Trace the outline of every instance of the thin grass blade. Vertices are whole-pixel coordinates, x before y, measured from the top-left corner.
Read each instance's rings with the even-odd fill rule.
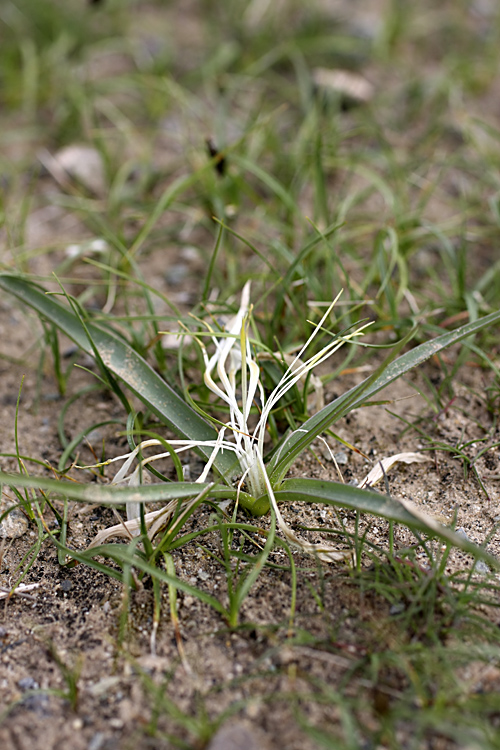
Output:
[[[294,432],[286,438],[271,460],[268,467],[273,487],[278,486],[297,456],[312,443],[315,438],[331,425],[350,411],[363,405],[375,394],[400,377],[447,347],[500,322],[500,310],[418,346],[402,355],[392,362],[393,354],[380,366],[374,374],[330,403],[303,424],[300,430]],[[408,341],[409,335],[398,344],[399,349]]]

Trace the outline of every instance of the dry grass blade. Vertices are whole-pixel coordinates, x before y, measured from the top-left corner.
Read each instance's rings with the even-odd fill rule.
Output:
[[[184,518],[194,506],[207,496],[213,486],[211,483],[196,497],[188,500],[173,500],[161,509],[149,512],[144,515],[144,522],[147,532],[148,538],[152,541],[157,534],[167,525],[176,511],[179,507],[179,501],[183,504],[183,511],[176,520],[169,532],[172,536],[181,525]],[[141,518],[135,518],[120,523],[102,530],[97,534],[88,547],[90,549],[102,545],[112,538],[120,538],[131,539],[139,535],[141,530]]]
[[[16,587],[12,589],[7,589],[0,586],[0,599],[9,599],[15,595],[25,598],[31,599],[32,598],[28,593],[40,587],[40,583],[26,584],[21,583]]]
[[[315,544],[306,541],[299,538],[285,522],[279,508],[268,476],[261,456],[257,453],[257,459],[258,465],[261,471],[268,494],[269,500],[276,518],[277,523],[279,528],[289,542],[304,552],[320,559],[321,561],[330,563],[341,562],[351,557],[351,552],[342,552],[325,542]]]
[[[359,484],[359,488],[371,487],[383,479],[385,475],[396,463],[401,462],[407,464],[428,462],[433,460],[430,455],[412,452],[404,452],[387,457],[377,462],[377,463]]]

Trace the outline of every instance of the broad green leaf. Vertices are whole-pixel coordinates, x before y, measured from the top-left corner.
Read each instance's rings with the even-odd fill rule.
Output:
[[[106,368],[117,377],[156,415],[181,438],[199,442],[217,439],[217,432],[170,387],[126,341],[115,333],[89,321],[85,321],[86,330],[77,316],[68,307],[63,305],[39,287],[20,277],[0,273],[0,288],[14,295],[59,329],[89,355],[94,356],[94,346]],[[234,457],[227,452],[220,452],[215,461],[216,468],[223,474],[228,474],[234,464]],[[197,451],[207,459],[213,450],[209,447],[198,445]],[[90,335],[93,347],[89,339]]]
[[[290,434],[275,453],[269,464],[269,471],[273,486],[279,486],[289,468],[300,453],[311,444],[314,439],[332,424],[350,411],[363,405],[375,394],[406,373],[449,346],[490,326],[500,322],[500,310],[450,332],[446,333],[407,352],[389,364],[384,363],[375,374],[333,401],[304,423],[300,429]]]
[[[483,549],[468,541],[448,527],[444,526],[425,514],[413,509],[390,497],[371,490],[363,489],[340,483],[303,478],[285,480],[278,491],[274,492],[277,502],[311,502],[337,506],[370,514],[403,524],[411,529],[440,539],[471,554],[477,558],[482,558],[496,568],[500,567],[500,561],[490,555]]]
[[[47,492],[53,493],[72,500],[93,503],[113,505],[121,505],[132,502],[143,503],[173,500],[194,497],[207,488],[208,484],[192,482],[176,482],[126,487],[92,484],[80,484],[68,481],[0,472],[0,485],[38,489]],[[223,497],[227,495],[227,491],[214,491],[214,495]],[[230,495],[236,494],[231,491]]]

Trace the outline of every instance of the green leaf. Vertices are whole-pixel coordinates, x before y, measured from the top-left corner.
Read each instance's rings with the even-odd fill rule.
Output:
[[[390,358],[371,376],[333,401],[304,423],[300,429],[288,435],[269,463],[269,472],[273,486],[279,486],[286,473],[298,455],[311,444],[314,439],[332,424],[350,411],[363,405],[375,394],[406,373],[443,349],[487,327],[500,322],[500,310],[422,344],[390,362]],[[396,346],[400,348],[410,337],[406,337]]]
[[[500,565],[500,561],[473,543],[468,541],[448,527],[441,524],[417,510],[413,511],[395,499],[377,492],[330,481],[301,478],[285,480],[278,491],[274,492],[277,502],[311,502],[332,505],[366,513],[405,525],[411,529],[438,538],[479,558],[483,559],[497,569]]]
[[[303,215],[291,194],[276,178],[250,160],[238,155],[233,154],[232,159],[233,163],[237,165],[240,169],[253,173],[270,191],[276,195],[286,208],[290,211],[293,216],[296,216],[304,222]]]
[[[194,497],[210,486],[206,483],[186,482],[176,482],[137,486],[133,487],[120,487],[108,485],[88,484],[80,484],[68,481],[0,472],[0,484],[15,487],[24,487],[38,489],[46,492],[50,492],[69,499],[83,502],[113,505],[121,505],[132,502],[143,503],[173,500]],[[222,497],[228,495],[227,491],[221,493]]]
[[[101,327],[89,321],[85,321],[85,328],[75,313],[47,294],[43,289],[20,277],[0,273],[0,288],[14,295],[59,329],[84,351],[92,356],[97,352],[104,365],[113,375],[117,377],[156,415],[181,438],[199,442],[217,439],[217,432],[169,386],[129,344],[117,334]],[[227,452],[220,452],[215,461],[215,466],[221,474],[227,475],[234,465],[234,457]],[[212,448],[199,445],[196,450],[207,459],[212,453]]]

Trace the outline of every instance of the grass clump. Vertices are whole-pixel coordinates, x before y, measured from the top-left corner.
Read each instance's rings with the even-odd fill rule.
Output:
[[[134,667],[153,702],[147,730],[168,742],[204,746],[225,718],[245,711],[257,696],[292,708],[306,740],[317,746],[496,746],[492,683],[465,674],[497,662],[495,528],[489,530],[498,444],[498,310],[500,267],[495,253],[498,224],[498,131],[489,103],[498,64],[498,12],[494,7],[423,3],[414,9],[391,2],[372,19],[363,8],[336,16],[323,4],[236,2],[223,8],[195,2],[193,13],[158,2],[85,4],[19,0],[0,11],[2,80],[1,315],[15,315],[14,297],[37,319],[32,351],[7,351],[12,368],[27,358],[38,372],[38,406],[42,410],[50,378],[66,403],[54,402],[62,448],[49,477],[37,451],[23,448],[26,431],[4,450],[3,482],[36,529],[36,544],[22,553],[16,575],[27,579],[50,544],[57,552],[59,570],[109,575],[125,588],[115,645],[122,654],[133,637],[141,595],[150,609],[145,649],[160,658],[172,632],[184,677],[179,696],[172,666],[157,680],[149,668]],[[237,696],[231,704],[223,685],[189,694],[194,636],[184,610],[211,617],[210,626],[254,651],[228,683]],[[428,472],[437,501],[411,492],[412,470],[386,484],[383,494],[341,480],[358,474],[353,460],[344,468],[338,449],[350,457],[369,456],[375,466],[388,453],[424,451],[435,459]],[[349,428],[377,409],[403,377],[423,399],[424,408],[404,411],[396,448],[368,422],[353,438]],[[72,169],[59,171],[53,161],[65,145],[90,147],[102,179],[96,191]],[[74,520],[87,503],[106,521],[79,538]],[[371,92],[361,99],[330,84],[339,68]],[[476,504],[484,509],[485,525],[456,534],[454,513],[464,525]],[[82,699],[63,657],[58,662],[76,712]],[[73,415],[100,398],[105,408],[86,422]],[[260,587],[277,597],[282,585],[286,595],[275,611],[266,608]],[[277,675],[282,681],[273,700],[266,687]],[[321,557],[338,563],[329,571],[318,562]],[[322,456],[325,436],[334,460]]]

